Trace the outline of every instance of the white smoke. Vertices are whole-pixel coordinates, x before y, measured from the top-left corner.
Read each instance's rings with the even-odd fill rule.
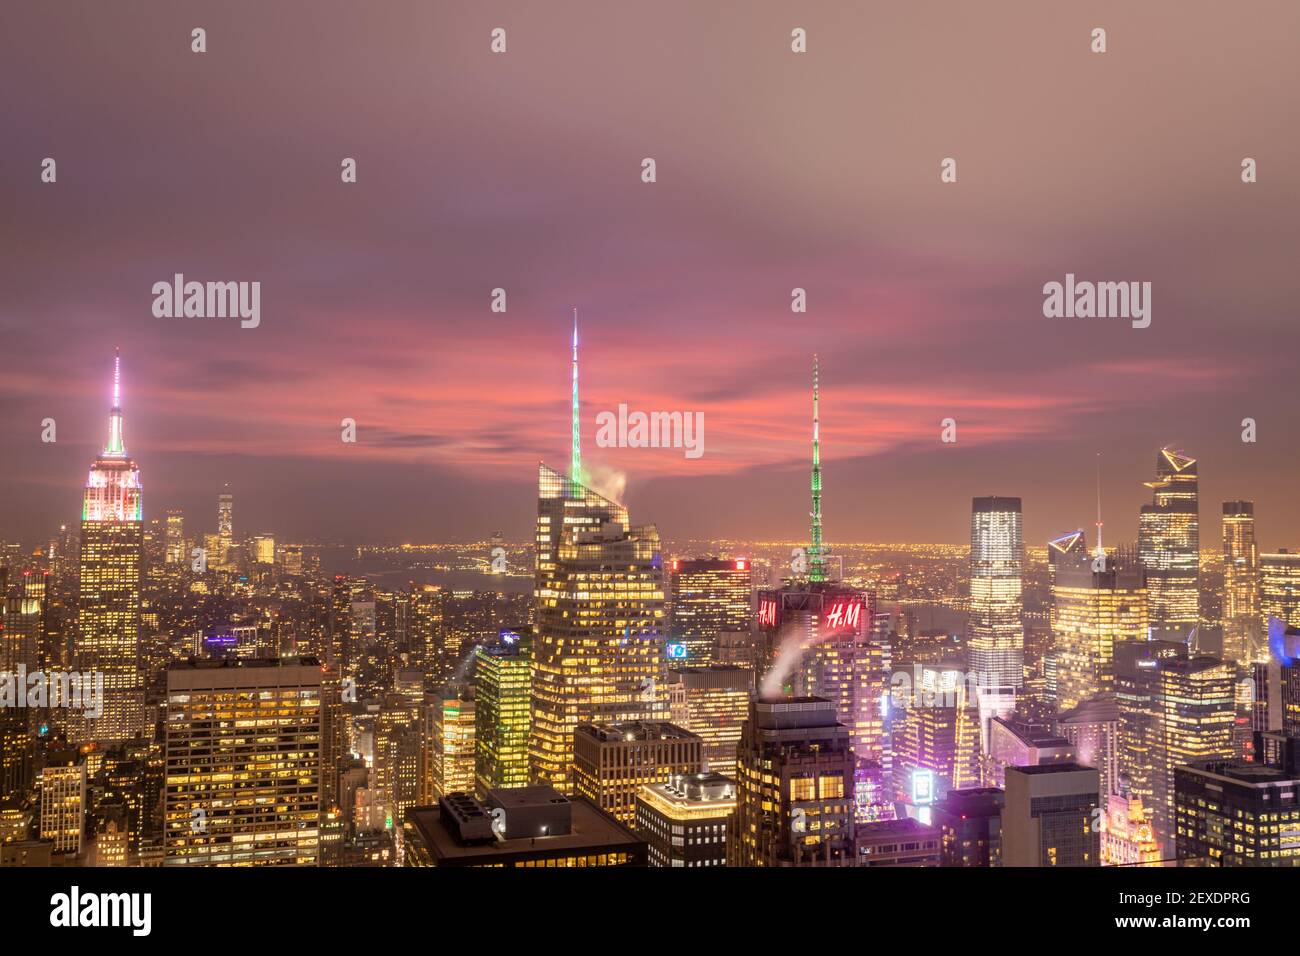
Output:
[[[813,642],[813,637],[804,629],[787,625],[782,627],[778,654],[772,666],[764,677],[760,686],[760,697],[764,699],[781,696],[786,678],[794,671],[804,652]]]
[[[625,472],[611,467],[599,464],[584,464],[583,469],[584,483],[593,491],[605,498],[616,503],[622,503],[627,483],[627,476]]]

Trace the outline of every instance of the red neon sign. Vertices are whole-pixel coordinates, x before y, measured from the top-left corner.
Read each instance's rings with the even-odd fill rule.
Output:
[[[855,601],[842,601],[835,604],[825,615],[824,622],[827,629],[838,630],[842,628],[856,628],[860,625],[862,605]]]
[[[758,613],[758,621],[760,625],[775,627],[777,624],[777,605],[775,600],[761,600]]]

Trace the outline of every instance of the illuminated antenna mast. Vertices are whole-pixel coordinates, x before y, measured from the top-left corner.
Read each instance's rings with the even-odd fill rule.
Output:
[[[109,455],[125,455],[123,436],[122,410],[120,404],[120,350],[116,350],[115,355],[113,395],[113,403],[110,413],[109,439],[104,454]]]
[[[577,311],[576,306],[573,310],[572,367],[572,446],[570,476],[571,482],[571,497],[581,497],[582,489],[579,406],[578,379],[578,340]]]
[[[1097,462],[1096,496],[1097,500],[1097,518],[1096,522],[1097,536],[1096,556],[1102,559],[1102,565],[1104,569],[1104,560],[1105,552],[1103,547],[1102,532],[1103,524],[1101,506],[1101,479],[1100,462],[1101,454],[1099,451],[1096,456]]]
[[[818,389],[819,367],[818,358],[815,354],[813,373],[813,433],[812,444],[813,458],[811,478],[811,496],[812,500],[811,523],[811,545],[809,559],[809,580],[815,582],[825,581],[825,570],[822,552],[821,489],[822,491],[819,439],[819,402]]]

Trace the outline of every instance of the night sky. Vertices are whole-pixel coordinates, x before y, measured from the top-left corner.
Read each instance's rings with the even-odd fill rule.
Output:
[[[1294,50],[1300,4],[1277,2],[952,3],[732,2],[33,3],[10,2],[0,36],[0,254],[1,538],[35,540],[77,517],[86,470],[105,438],[114,346],[122,348],[127,448],[141,465],[146,518],[183,506],[189,532],[215,531],[217,493],[231,482],[237,532],[377,542],[531,535],[537,462],[568,466],[570,309],[581,311],[583,449],[594,479],[670,538],[806,535],[812,353],[821,355],[825,527],[828,541],[964,541],[972,495],[1021,495],[1028,543],[1093,521],[1096,452],[1102,451],[1107,540],[1132,539],[1160,445],[1176,444],[1201,461],[1203,545],[1218,542],[1220,500],[1254,498],[1262,549],[1300,545],[1296,498],[1300,100]],[[679,449],[597,449],[595,416],[623,402],[633,409],[703,411],[706,455],[689,461]],[[1152,282],[1153,322],[1044,318],[1042,286],[1070,272],[1082,279]],[[154,318],[151,287],[178,272],[195,281],[261,281],[261,327],[241,330],[237,319]],[[1108,29],[1108,53],[1089,52],[1092,27]],[[792,28],[808,30],[808,54],[790,53]],[[492,55],[489,32],[507,28],[508,53]],[[790,312],[794,286],[808,289],[808,314]],[[358,443],[340,442],[341,418],[357,419]],[[957,444],[939,442],[942,418],[957,419]],[[208,53],[190,52],[192,27],[207,29]],[[358,183],[340,182],[342,158],[357,158]],[[507,289],[508,313],[488,310],[493,287]],[[940,183],[939,162],[954,156],[959,181]],[[641,183],[641,158],[656,158],[658,182]],[[57,184],[39,182],[45,156],[57,159]],[[1258,160],[1259,182],[1240,182],[1245,156]],[[1258,443],[1239,440],[1245,416],[1258,420]],[[57,443],[40,442],[44,417],[57,419]]]

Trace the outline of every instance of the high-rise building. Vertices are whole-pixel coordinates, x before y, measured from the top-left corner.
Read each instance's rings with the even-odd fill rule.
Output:
[[[1224,584],[1222,614],[1224,659],[1245,666],[1258,662],[1267,655],[1261,641],[1259,552],[1256,543],[1253,501],[1225,501],[1222,506],[1222,540],[1224,564]]]
[[[735,665],[715,664],[707,667],[691,667],[676,669],[669,672],[670,690],[680,690],[685,728],[702,739],[705,769],[729,776],[735,775],[736,749],[748,714],[754,679],[753,671]]]
[[[727,850],[729,866],[857,866],[854,814],[855,763],[848,728],[838,722],[834,702],[816,698],[780,698],[753,701],[738,752],[737,807],[729,822]]]
[[[1097,770],[1072,763],[1049,763],[1033,766],[1007,767],[1005,801],[1002,817],[1002,865],[1016,867],[1079,867],[1100,865],[1100,831],[1094,824],[1099,806],[1099,779]]]
[[[1167,857],[1174,846],[1175,770],[1196,761],[1229,760],[1233,757],[1233,729],[1235,717],[1235,666],[1210,657],[1163,659],[1158,666],[1154,701],[1158,730],[1153,751],[1153,792],[1150,807],[1158,839]]]
[[[856,825],[855,832],[858,865],[865,867],[939,867],[942,863],[942,833],[940,828],[911,817],[902,817],[897,819],[860,822]]]
[[[626,508],[592,491],[582,483],[577,388],[577,337],[575,317],[573,363],[573,460],[568,478],[540,465],[535,575],[536,616],[530,737],[530,781],[572,794],[573,733],[581,723],[662,719],[667,713],[664,640],[665,593],[659,535],[654,525],[631,526]]]
[[[1148,811],[1137,796],[1126,791],[1108,793],[1103,799],[1107,810],[1101,832],[1101,864],[1116,866],[1149,866],[1160,865],[1161,854]]]
[[[482,800],[489,790],[527,786],[529,777],[528,755],[532,680],[532,636],[504,629],[495,642],[477,645],[475,651],[475,792]]]
[[[1077,761],[1080,765],[1097,769],[1100,776],[1100,794],[1104,797],[1119,790],[1119,735],[1120,707],[1112,695],[1089,697],[1081,702],[1075,708],[1060,714],[1057,720],[1058,732],[1073,745]]]
[[[315,658],[198,660],[170,665],[167,674],[164,866],[317,865],[321,809],[320,805],[322,668]]]
[[[590,800],[604,812],[627,824],[634,823],[637,797],[644,786],[667,782],[673,778],[702,772],[702,739],[669,722],[636,722],[579,724],[574,733],[574,781],[577,794]]]
[[[635,830],[648,843],[648,865],[655,867],[701,867],[726,865],[726,838],[728,821],[736,806],[735,781],[718,773],[704,772],[673,777],[668,781],[644,786],[637,797],[635,811]]]
[[[777,662],[768,673],[766,691],[773,694],[787,690],[795,696],[824,698],[835,703],[838,720],[849,730],[854,754],[859,762],[881,762],[887,754],[882,706],[888,670],[888,644],[873,632],[875,601],[873,593],[836,582],[793,581],[783,587],[758,591],[758,623]]]
[[[1076,762],[1076,754],[1073,744],[1066,738],[1052,731],[1050,727],[1028,723],[1012,717],[996,717],[991,719],[989,727],[989,744],[984,763],[984,785],[1001,788],[1005,786],[1006,774],[1010,768]]]
[[[143,523],[140,476],[137,463],[126,455],[123,432],[123,416],[120,399],[120,356],[115,362],[113,400],[110,416],[108,441],[101,455],[92,464],[84,494],[81,533],[77,658],[81,670],[103,673],[103,697],[99,718],[86,717],[83,725],[74,728],[74,737],[83,740],[119,741],[134,738],[145,730],[144,681],[139,660],[143,550]]]
[[[717,638],[722,632],[746,630],[752,616],[752,566],[748,559],[674,559],[670,566],[670,648],[680,648],[673,658],[690,666],[705,666],[717,660]]]
[[[474,791],[476,746],[475,737],[476,709],[472,689],[468,687],[454,687],[437,695],[432,703],[429,739],[432,792],[435,799],[454,793],[465,793]],[[403,819],[395,814],[395,820]]]
[[[999,864],[1001,852],[1001,819],[1005,798],[1004,790],[996,788],[972,788],[953,790],[935,802],[931,810],[931,821],[941,832],[941,865],[961,867],[989,867]]]
[[[185,548],[184,529],[184,520],[182,510],[173,508],[166,511],[165,528],[165,564],[189,564]]]
[[[1113,650],[1118,643],[1146,641],[1148,625],[1146,592],[1140,569],[1108,561],[1104,570],[1096,570],[1092,560],[1085,553],[1072,562],[1064,561],[1056,568],[1052,594],[1057,709],[1063,711],[1075,708],[1088,697],[1114,692]]]
[[[1281,548],[1277,553],[1265,553],[1260,556],[1260,613],[1262,626],[1266,631],[1269,618],[1275,617],[1292,627],[1300,627],[1300,554]]]
[[[1020,688],[1023,682],[1024,631],[1022,621],[1022,590],[1023,548],[1021,499],[1010,497],[977,497],[972,500],[970,569],[970,610],[967,634],[968,668],[977,675],[981,686]]]
[[[53,843],[52,849],[55,854],[75,857],[81,850],[87,810],[87,767],[85,761],[76,750],[51,752],[40,775],[40,837]]]
[[[932,783],[926,787],[927,798],[942,797],[950,790],[976,787],[980,781],[980,728],[978,711],[960,665],[918,664],[911,669],[916,676],[913,693],[895,701],[899,706],[893,717],[892,736],[894,791],[900,800],[909,801],[913,792],[917,773],[922,772]]]
[[[1057,574],[1059,567],[1076,567],[1081,560],[1088,560],[1085,532],[1081,529],[1055,537],[1048,542],[1047,551],[1049,574],[1049,594],[1055,594]],[[1056,627],[1056,607],[1054,602],[1050,605],[1049,622],[1052,629]]]
[[[1199,559],[1198,469],[1196,460],[1166,447],[1156,455],[1156,479],[1143,483],[1153,491],[1153,503],[1141,506],[1138,549],[1148,594],[1148,613],[1153,636],[1160,639],[1185,639],[1199,622]]]
[[[539,867],[646,866],[648,845],[627,826],[602,812],[586,798],[567,798],[550,786],[530,786],[521,788],[491,790],[482,802],[468,793],[445,796],[434,806],[412,808],[405,816],[403,842],[406,866],[473,867]]]
[[[230,485],[226,484],[226,490],[219,495],[218,502],[218,521],[217,525],[218,553],[215,557],[215,563],[219,566],[223,565],[230,560],[234,543],[233,528],[233,494],[228,490]]]
[[[1120,712],[1117,762],[1119,774],[1119,790],[1132,793],[1150,813],[1157,799],[1158,785],[1156,763],[1162,747],[1163,725],[1159,700],[1161,662],[1188,658],[1188,648],[1183,642],[1157,641],[1122,644],[1116,648],[1114,664],[1115,668],[1116,700]]]
[[[1256,762],[1206,761],[1175,768],[1176,853],[1179,860],[1209,866],[1300,867],[1300,740],[1279,734],[1258,735],[1255,750],[1272,758]],[[1272,741],[1258,740],[1261,736],[1272,737]]]

